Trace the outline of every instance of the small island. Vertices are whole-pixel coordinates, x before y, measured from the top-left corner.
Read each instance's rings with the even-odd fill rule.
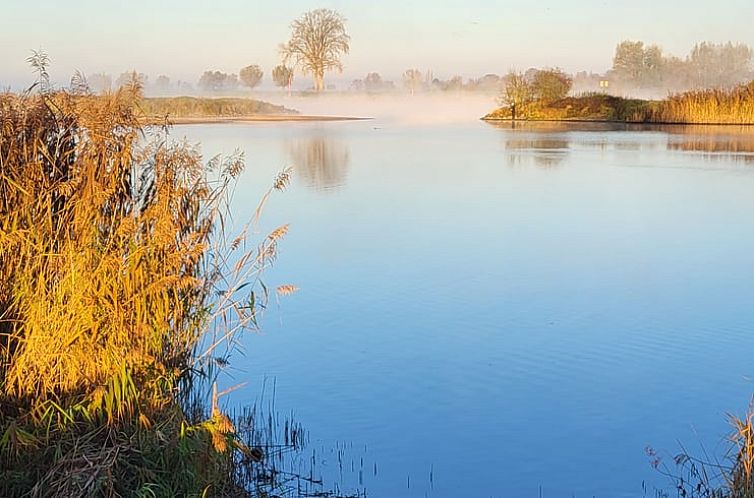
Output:
[[[572,78],[557,68],[536,71],[532,77],[512,71],[506,76],[499,102],[502,106],[483,117],[486,121],[578,121],[668,124],[754,125],[754,81],[727,89],[715,88],[692,90],[671,95],[661,100],[645,100],[592,92],[570,96]]]
[[[139,105],[146,124],[159,124],[167,121],[173,124],[204,124],[297,121],[340,121],[366,119],[362,118],[339,116],[304,115],[297,110],[251,98],[237,97],[201,97],[181,96],[179,97],[156,97],[142,98]]]

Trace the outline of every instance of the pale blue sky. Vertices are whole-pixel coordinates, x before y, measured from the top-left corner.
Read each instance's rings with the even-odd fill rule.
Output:
[[[32,77],[25,61],[32,48],[44,48],[53,60],[52,75],[55,80],[66,81],[75,68],[87,73],[103,71],[116,75],[131,67],[155,77],[160,74],[195,82],[203,70],[211,68],[235,73],[244,65],[257,62],[268,72],[278,61],[277,45],[287,39],[289,22],[306,10],[319,7],[334,8],[347,17],[352,41],[351,54],[345,58],[345,79],[363,76],[367,71],[377,71],[387,78],[396,78],[406,68],[432,69],[439,77],[480,75],[489,72],[503,73],[512,67],[559,66],[571,71],[583,69],[601,71],[609,67],[615,45],[623,39],[639,39],[659,44],[668,52],[684,56],[696,41],[734,41],[754,45],[754,0],[695,1],[644,0],[612,2],[597,0],[566,1],[480,0],[381,0],[377,1],[311,0],[258,1],[252,0],[3,0],[0,21],[0,85],[27,83]]]

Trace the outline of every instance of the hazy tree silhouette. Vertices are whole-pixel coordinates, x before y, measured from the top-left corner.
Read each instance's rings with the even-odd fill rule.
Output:
[[[156,80],[154,85],[154,89],[161,94],[166,94],[170,92],[171,81],[169,77],[165,75],[160,75]]]
[[[418,88],[423,84],[424,78],[420,70],[416,69],[408,69],[403,73],[402,78],[404,87],[408,89],[412,95],[413,95]]]
[[[112,81],[112,77],[108,74],[101,72],[97,73],[91,74],[86,78],[90,87],[94,93],[103,93],[111,90],[113,82]]]
[[[350,38],[345,29],[345,18],[337,12],[327,9],[317,9],[306,13],[291,24],[291,36],[289,41],[281,46],[284,62],[298,68],[306,74],[312,74],[316,91],[324,91],[324,76],[326,71],[334,69],[342,72],[343,66],[340,57],[350,51]]]
[[[115,82],[115,87],[118,88],[127,87],[137,83],[141,88],[145,87],[148,81],[148,77],[143,73],[138,73],[134,70],[122,72]]]
[[[263,72],[261,68],[257,65],[250,65],[241,69],[239,73],[239,77],[240,81],[243,85],[248,87],[252,89],[259,85],[263,77]]]
[[[656,86],[662,81],[663,57],[662,50],[656,45],[645,46],[642,41],[622,41],[616,48],[613,64],[613,71],[619,79],[638,87],[643,86]]]
[[[216,92],[236,89],[238,85],[238,77],[234,74],[229,74],[218,71],[205,71],[200,78],[198,82],[199,88],[206,92]]]
[[[751,48],[743,44],[733,44],[729,42],[725,44],[702,43],[695,45],[688,59],[694,86],[702,88],[716,87],[714,88],[729,87],[752,78],[752,59],[754,52]]]
[[[281,64],[275,67],[272,72],[272,78],[275,85],[280,87],[284,87],[289,86],[292,81],[293,74],[293,70],[286,66]]]

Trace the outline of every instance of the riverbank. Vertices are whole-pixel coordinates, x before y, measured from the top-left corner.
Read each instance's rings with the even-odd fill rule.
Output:
[[[644,114],[652,102],[636,99],[629,99],[601,94],[590,94],[582,96],[569,97],[546,103],[537,101],[518,106],[516,120],[537,121],[585,121],[608,122],[639,122],[638,118]],[[485,115],[482,119],[492,121],[502,121],[513,120],[511,107],[503,106]]]
[[[302,114],[297,110],[259,100],[247,98],[213,98],[191,97],[161,97],[159,98],[143,98],[139,105],[143,113],[142,120],[143,124],[160,124],[168,120],[171,124],[182,125],[269,122],[302,122],[367,120],[372,118],[337,115]]]
[[[632,99],[596,93],[567,97],[549,102],[537,101],[527,101],[517,104],[516,120],[531,121],[577,121],[622,123],[730,125],[754,125],[754,82],[727,90],[715,89],[696,90],[670,96],[662,100],[650,100]],[[512,107],[503,106],[485,115],[482,119],[489,121],[513,121]]]
[[[198,97],[181,96],[177,97],[144,97],[139,102],[139,107],[143,115],[158,117],[169,116],[173,118],[190,118],[209,117],[213,118],[226,117],[234,117],[258,115],[291,116],[300,114],[297,110],[260,100],[240,97]]]
[[[238,124],[264,122],[311,122],[352,121],[369,120],[373,118],[367,117],[337,116],[313,115],[301,115],[259,114],[254,115],[224,117],[223,116],[213,117],[209,116],[201,117],[179,117],[173,118],[168,116],[169,121],[173,124],[178,125],[213,124],[240,123]],[[164,120],[153,117],[147,118],[147,124],[157,124]]]

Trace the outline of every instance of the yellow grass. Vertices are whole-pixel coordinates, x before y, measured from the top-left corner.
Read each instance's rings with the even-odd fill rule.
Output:
[[[730,491],[729,497],[742,498],[749,498],[754,497],[754,412],[750,409],[745,418],[739,418],[731,415],[731,423],[734,429],[731,439],[735,446],[734,464],[732,469],[726,476],[727,481],[727,486]]]
[[[297,114],[297,112],[280,105],[276,105],[266,102],[248,98],[233,98],[229,97],[215,98],[184,97],[166,97],[144,98],[139,102],[139,106],[145,115],[155,117],[162,117],[168,115],[174,118],[238,117],[251,116],[259,114],[270,115],[284,115]]]
[[[719,89],[708,89],[691,91],[669,97],[658,104],[646,118],[647,121],[656,122],[700,124],[754,124],[754,81],[746,85],[742,85],[729,90]]]
[[[634,123],[695,124],[728,124],[749,125],[754,124],[754,82],[729,89],[714,89],[696,90],[670,96],[665,99],[657,101],[647,101],[635,99],[629,99],[602,94],[589,94],[561,99],[553,102],[533,101],[522,107],[517,114],[519,119],[535,121],[539,120],[570,121],[576,120],[597,121],[616,121]],[[491,120],[511,120],[511,110],[507,107],[500,107],[483,118]]]
[[[16,399],[33,400],[33,405],[75,394],[91,398],[96,389],[124,371],[139,375],[149,369],[160,375],[172,375],[171,368],[181,356],[189,355],[203,324],[196,323],[196,307],[207,290],[201,277],[202,261],[212,226],[204,205],[211,201],[212,190],[203,180],[198,154],[185,147],[158,146],[138,147],[139,129],[130,106],[132,96],[122,92],[109,97],[103,106],[88,106],[89,100],[61,93],[50,98],[4,98],[0,174],[0,257],[4,329],[2,385],[3,395]]]
[[[277,229],[251,254],[233,256],[214,243],[226,239],[218,230],[228,186],[244,167],[240,155],[210,162],[209,170],[203,166],[198,149],[186,143],[172,143],[164,129],[142,129],[138,87],[99,97],[64,92],[23,95],[0,94],[0,407],[0,494],[28,493],[34,496],[70,496],[132,492],[145,484],[170,495],[189,493],[212,483],[223,460],[212,460],[212,448],[218,455],[238,446],[228,419],[214,408],[209,419],[198,419],[192,407],[197,384],[225,359],[217,356],[240,329],[254,324],[261,301],[253,293],[239,294],[244,283],[253,283],[275,253],[275,246],[288,228]],[[288,180],[287,172],[277,180],[276,189],[283,190]],[[227,250],[233,252],[244,246],[238,239]]]

